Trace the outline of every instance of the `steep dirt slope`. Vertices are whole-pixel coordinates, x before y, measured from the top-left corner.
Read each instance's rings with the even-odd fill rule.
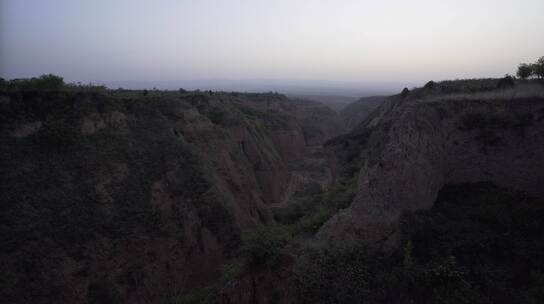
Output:
[[[1,91],[0,101],[2,126],[0,152],[2,167],[0,178],[2,197],[0,217],[2,287],[1,298],[12,303],[52,303],[155,302],[177,297],[214,282],[220,276],[220,265],[232,257],[240,245],[242,232],[272,221],[268,206],[284,202],[297,186],[288,163],[304,157],[307,128],[316,129],[298,121],[304,117],[293,102],[278,94],[248,94],[203,92],[115,91],[77,87],[59,91]]]
[[[334,137],[347,132],[339,115],[327,106],[321,103],[313,101],[301,99],[294,99],[290,100],[296,105],[296,111],[295,111],[297,119],[303,127],[305,137],[309,146],[314,146],[321,145],[325,142]]]
[[[386,241],[387,246],[395,243],[398,220],[403,212],[430,208],[442,186],[449,183],[488,181],[503,187],[525,192],[534,197],[543,198],[544,168],[544,90],[542,86],[521,86],[504,90],[494,90],[498,85],[496,80],[430,83],[425,88],[390,98],[362,124],[350,133],[332,141],[331,145],[339,157],[343,167],[358,178],[357,193],[349,208],[342,211],[325,224],[317,235],[321,238],[337,240],[356,239],[371,243]]]

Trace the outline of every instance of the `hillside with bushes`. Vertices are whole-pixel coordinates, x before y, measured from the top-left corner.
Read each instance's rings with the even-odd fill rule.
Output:
[[[329,183],[332,177],[330,166],[321,166],[326,155],[315,151],[319,145],[312,148],[318,168],[294,167],[289,163],[304,159],[311,141],[315,145],[335,135],[333,130],[313,124],[314,119],[333,121],[336,114],[317,103],[296,103],[279,94],[248,94],[213,92],[109,90],[103,87],[64,84],[61,77],[48,75],[28,80],[3,81],[0,92],[1,147],[2,173],[1,239],[2,298],[12,303],[90,302],[103,303],[119,301],[146,302],[172,298],[209,285],[221,272],[221,265],[236,256],[241,246],[244,232],[275,221],[269,206],[284,203],[305,184]]]
[[[538,303],[544,301],[543,211],[544,151],[544,86],[539,80],[488,79],[435,82],[385,98],[362,99],[338,113],[317,102],[286,97],[276,93],[246,93],[205,91],[113,90],[98,86],[65,83],[59,76],[47,75],[38,78],[0,81],[0,144],[2,199],[0,214],[0,269],[3,274],[0,295],[8,303],[450,303]]]

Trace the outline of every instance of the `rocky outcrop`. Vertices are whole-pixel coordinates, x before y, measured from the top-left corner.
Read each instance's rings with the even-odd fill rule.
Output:
[[[412,92],[390,98],[362,124],[348,134],[331,141],[332,148],[336,151],[344,167],[355,166],[358,177],[357,194],[349,207],[336,215],[323,226],[318,234],[319,238],[337,240],[356,239],[372,244],[376,243],[394,246],[399,217],[404,212],[430,208],[442,186],[451,183],[489,181],[501,186],[524,192],[536,197],[543,197],[544,193],[541,186],[544,181],[544,108],[543,87],[530,89],[531,93],[526,94],[528,88],[522,86],[508,91],[493,91],[465,93],[451,92],[456,83],[447,82]],[[466,87],[459,90],[466,92]]]

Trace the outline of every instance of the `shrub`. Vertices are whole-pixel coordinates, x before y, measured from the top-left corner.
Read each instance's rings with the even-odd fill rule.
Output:
[[[233,263],[224,264],[221,269],[222,277],[221,282],[225,283],[239,276],[243,271],[243,266],[242,264],[237,262],[233,262]]]
[[[287,243],[287,238],[284,232],[278,229],[267,229],[263,228],[244,236],[243,240],[244,242],[241,248],[241,255],[245,260],[246,266],[253,268],[262,265],[273,263],[279,255],[280,251]]]
[[[544,79],[544,56],[538,59],[537,62],[532,65],[532,70],[534,75],[540,79]]]
[[[176,297],[169,299],[164,303],[168,304],[213,304],[218,302],[216,301],[217,295],[217,287],[213,286],[197,289],[186,295]]]
[[[497,85],[497,86],[499,89],[510,88],[514,87],[515,84],[514,79],[513,77],[509,75],[505,75],[505,77],[500,79]]]
[[[273,209],[274,220],[281,224],[294,224],[304,215],[304,211],[300,204],[292,203],[287,206],[283,208],[277,208]]]
[[[518,70],[516,75],[520,78],[524,80],[528,78],[533,74],[533,70],[531,65],[524,63],[523,63],[519,65]]]
[[[302,217],[298,225],[298,229],[300,232],[313,234],[317,232],[322,225],[333,216],[335,212],[332,208],[320,207],[314,212],[306,216]]]
[[[232,119],[228,112],[223,109],[219,107],[213,107],[209,110],[210,111],[206,113],[208,117],[214,124],[223,125],[228,125],[229,123]]]
[[[429,80],[429,82],[425,84],[424,88],[427,89],[431,90],[432,89],[435,87],[435,82],[431,80],[430,82]]]
[[[369,268],[371,261],[368,257],[366,250],[361,246],[347,246],[343,247],[333,246],[329,246],[325,248],[309,249],[304,255],[304,259],[295,269],[292,281],[296,303],[361,303],[362,299],[367,299],[373,278],[370,275]]]
[[[7,82],[7,87],[11,89],[28,91],[29,90],[49,90],[47,91],[63,89],[65,85],[62,77],[51,74],[47,74],[39,77],[40,78],[20,79],[14,79]]]
[[[401,96],[403,99],[407,97],[410,92],[408,88],[404,88],[401,93]]]

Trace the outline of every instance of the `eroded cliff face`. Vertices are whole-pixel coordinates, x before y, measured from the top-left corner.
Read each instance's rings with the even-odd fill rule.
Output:
[[[351,167],[358,177],[357,193],[349,208],[340,212],[325,224],[318,233],[319,238],[333,240],[356,239],[372,244],[394,245],[397,236],[398,220],[403,212],[430,208],[443,184],[487,181],[514,190],[525,192],[534,197],[543,197],[544,171],[544,101],[541,87],[531,89],[531,94],[523,94],[528,89],[523,87],[505,91],[467,94],[446,94],[438,87],[428,87],[390,98],[362,124],[350,133],[332,141],[331,145],[345,166]]]
[[[220,275],[220,265],[230,259],[239,245],[241,232],[272,221],[268,206],[285,202],[300,184],[288,163],[303,158],[306,152],[305,125],[297,120],[296,106],[279,94],[250,94],[151,92],[145,95],[139,91],[100,91],[72,89],[58,92],[1,92],[1,131],[2,186],[0,267],[3,273],[1,297],[11,303],[90,302],[100,303],[120,301],[134,303],[155,302],[180,296],[216,281]]]
[[[328,244],[322,240],[353,241],[374,247],[395,248],[403,229],[398,221],[404,213],[431,208],[441,188],[448,184],[488,182],[540,198],[544,197],[544,92],[541,86],[471,92],[441,83],[389,98],[352,132],[330,140],[326,151],[321,145],[344,130],[335,113],[323,106],[309,101],[289,100],[280,94],[248,94],[203,92],[115,91],[71,88],[58,92],[14,91],[0,92],[2,206],[0,211],[0,269],[3,273],[0,295],[10,303],[160,302],[189,294],[220,280],[222,265],[244,261],[238,255],[243,233],[269,227],[290,235],[278,250],[266,238],[263,245],[273,247],[279,257],[272,263],[246,268],[217,290],[222,303],[288,303],[291,299],[290,278],[299,261],[308,258],[298,249]],[[348,270],[352,259],[348,256],[344,265]]]

